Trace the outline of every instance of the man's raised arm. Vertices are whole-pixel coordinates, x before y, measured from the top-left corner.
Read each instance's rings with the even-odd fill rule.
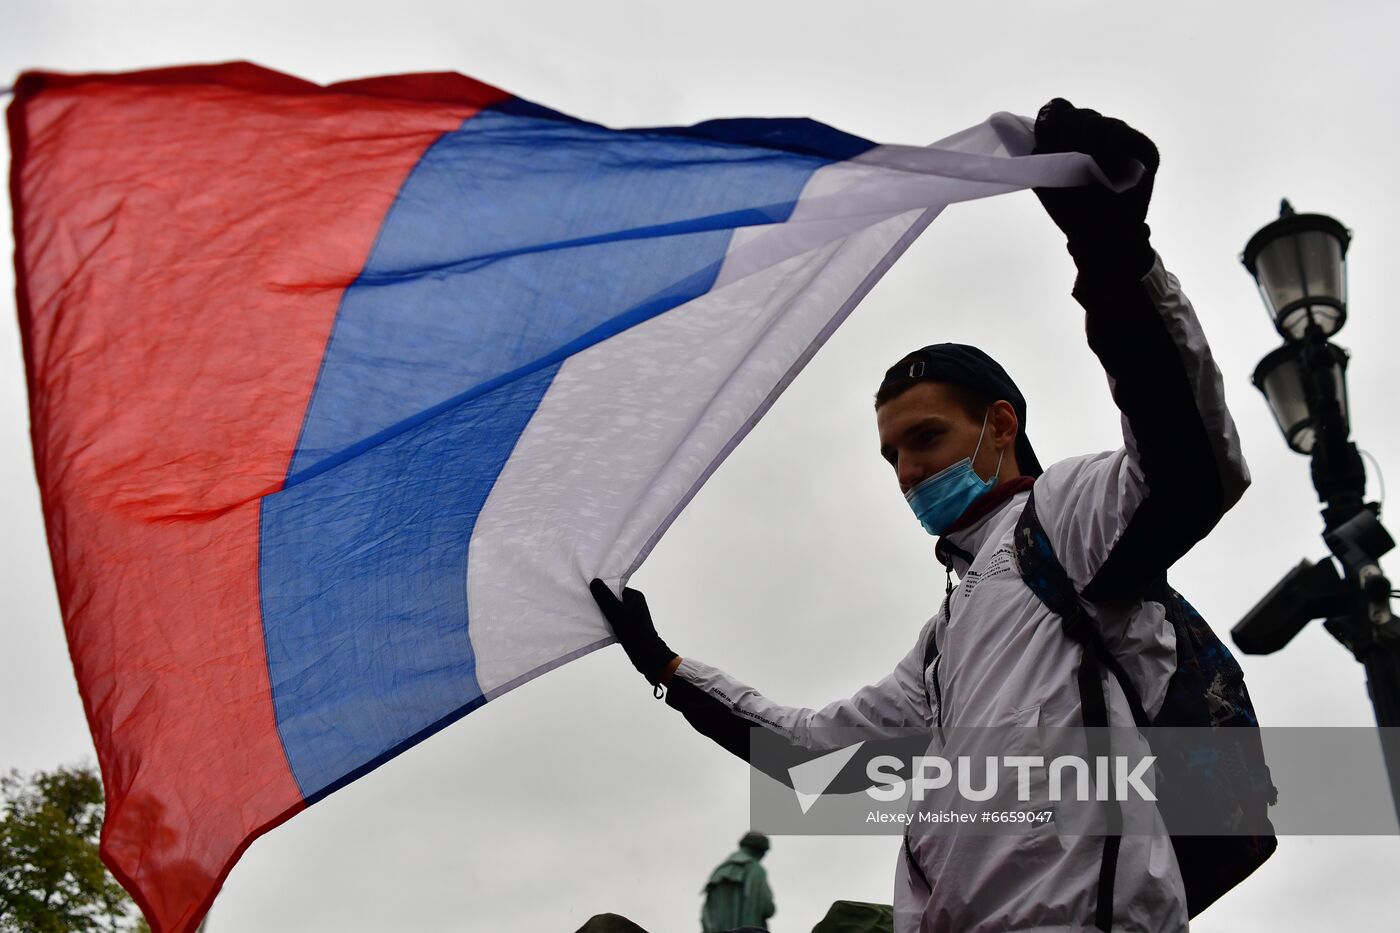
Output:
[[[1073,295],[1085,309],[1088,343],[1103,365],[1122,417],[1125,446],[1115,454],[1076,463],[1062,475],[1046,475],[1047,495],[1037,496],[1057,551],[1087,601],[1104,603],[1137,598],[1151,591],[1172,564],[1210,531],[1250,483],[1235,426],[1225,405],[1222,380],[1194,311],[1150,244],[1145,219],[1159,157],[1151,141],[1122,122],[1056,99],[1043,107],[1036,124],[1037,152],[1083,151],[1093,156],[1109,177],[1125,177],[1136,160],[1144,169],[1136,185],[1117,194],[1104,187],[1036,190],[1047,211],[1064,233],[1079,272]]]

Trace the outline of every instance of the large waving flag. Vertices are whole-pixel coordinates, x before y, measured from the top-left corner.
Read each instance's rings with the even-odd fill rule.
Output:
[[[885,270],[947,203],[1034,186],[1088,183],[1093,163],[1079,155],[1030,156],[1026,122],[1003,114],[928,148],[881,146],[805,119],[748,119],[620,132],[570,118],[456,74],[410,75],[319,86],[245,63],[111,75],[24,74],[9,111],[18,283],[36,463],[67,638],[107,789],[103,857],[159,932],[193,930],[242,850],[258,835],[500,694],[612,640],[586,589],[591,576],[624,581],[706,479]]]

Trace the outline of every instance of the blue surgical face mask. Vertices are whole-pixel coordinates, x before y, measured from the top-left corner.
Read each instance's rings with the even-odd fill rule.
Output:
[[[1005,451],[999,457],[996,473],[988,480],[982,480],[973,469],[972,463],[979,451],[987,420],[986,414],[977,445],[972,455],[953,464],[936,474],[922,481],[906,493],[906,500],[925,530],[932,535],[941,536],[974,501],[994,487]]]

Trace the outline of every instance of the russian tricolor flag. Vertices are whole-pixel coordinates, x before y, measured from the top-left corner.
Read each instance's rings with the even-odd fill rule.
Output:
[[[108,75],[24,74],[9,111],[19,304],[29,381],[33,441],[54,569],[73,661],[107,788],[103,857],[159,932],[193,930],[242,850],[261,833],[502,693],[612,640],[587,591],[588,579],[626,580],[700,486],[891,263],[947,203],[1034,186],[1087,183],[1093,164],[1081,155],[1029,156],[1026,123],[1004,114],[928,148],[881,146],[805,119],[747,119],[621,132],[573,119],[456,74],[408,75],[319,86],[245,63]]]

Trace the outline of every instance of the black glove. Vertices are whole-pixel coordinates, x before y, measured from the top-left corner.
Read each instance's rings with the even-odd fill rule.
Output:
[[[1112,179],[1124,176],[1134,159],[1144,166],[1144,176],[1130,189],[1116,193],[1098,184],[1069,188],[1035,188],[1035,193],[1068,240],[1068,248],[1080,271],[1100,276],[1141,278],[1151,268],[1154,253],[1148,241],[1150,230],[1145,220],[1160,156],[1149,138],[1120,120],[1106,117],[1091,109],[1078,109],[1062,98],[1054,98],[1041,109],[1036,120],[1034,153],[1083,152],[1093,157],[1102,171]]]
[[[643,593],[630,588],[624,588],[622,599],[618,599],[602,579],[594,578],[590,584],[590,591],[634,667],[654,686],[658,684],[665,669],[677,656],[656,633]]]

